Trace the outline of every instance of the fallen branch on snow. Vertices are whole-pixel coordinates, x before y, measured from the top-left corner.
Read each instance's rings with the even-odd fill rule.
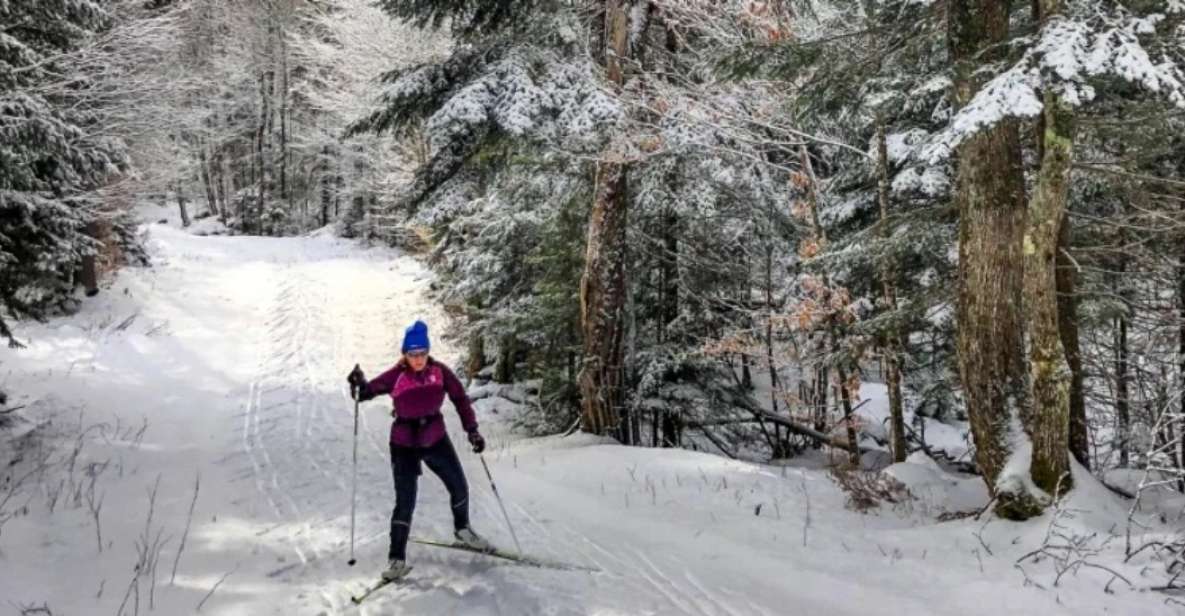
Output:
[[[237,563],[236,566],[222,576],[212,587],[209,591],[198,604],[195,610],[200,612],[203,605],[214,593],[221,584],[232,574],[238,569],[239,565]]]

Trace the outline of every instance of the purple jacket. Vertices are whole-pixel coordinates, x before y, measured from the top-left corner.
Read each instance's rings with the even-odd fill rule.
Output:
[[[394,406],[392,414],[398,420],[391,425],[390,442],[394,445],[408,447],[431,447],[447,434],[443,416],[420,426],[398,421],[439,415],[446,393],[455,406],[466,432],[471,432],[477,429],[475,413],[463,385],[452,371],[445,365],[429,357],[428,363],[421,372],[414,372],[405,362],[401,361],[368,383],[368,388],[374,395],[391,394]]]

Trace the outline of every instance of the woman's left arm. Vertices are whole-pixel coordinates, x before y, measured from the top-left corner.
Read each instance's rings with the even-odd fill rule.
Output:
[[[461,419],[464,430],[468,433],[473,433],[477,431],[477,422],[475,413],[470,400],[463,385],[453,371],[443,364],[441,364],[445,389],[457,412]]]

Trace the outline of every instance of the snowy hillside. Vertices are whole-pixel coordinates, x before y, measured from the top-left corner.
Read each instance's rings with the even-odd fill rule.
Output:
[[[358,565],[348,567],[352,406],[343,376],[356,361],[371,375],[394,360],[402,325],[419,316],[435,326],[434,354],[451,362],[457,354],[440,332],[448,326],[443,312],[425,298],[431,274],[414,259],[388,249],[369,249],[323,234],[283,239],[191,235],[165,223],[148,227],[153,268],[125,270],[77,316],[16,325],[28,349],[0,351],[0,384],[20,394],[23,440],[0,444],[0,452],[19,451],[0,498],[0,612],[42,607],[60,615],[138,613],[273,614],[697,614],[707,616],[811,614],[1180,614],[1159,594],[1134,590],[1105,570],[1081,567],[1060,577],[1051,559],[1016,561],[1041,546],[1053,518],[1072,534],[1098,533],[1091,546],[1121,530],[1127,506],[1083,473],[1066,509],[1023,524],[967,517],[939,522],[942,513],[981,509],[988,503],[981,479],[951,476],[922,456],[887,471],[914,491],[887,490],[891,500],[862,514],[847,506],[848,496],[817,460],[795,467],[763,466],[696,452],[619,446],[587,436],[522,439],[508,431],[505,401],[478,401],[479,420],[491,444],[486,456],[525,552],[600,569],[596,572],[544,570],[413,544],[408,555],[415,569],[406,582],[382,590],[359,609],[348,598],[373,580],[384,563],[393,492],[387,447],[388,401],[364,403],[359,454]],[[461,452],[474,497],[474,526],[504,548],[513,545],[477,456]],[[424,474],[412,536],[447,539],[451,530],[446,494],[434,476]],[[1144,586],[1137,566],[1118,564],[1119,539],[1086,560],[1110,563],[1137,588]],[[446,410],[454,441],[461,441],[457,416]]]

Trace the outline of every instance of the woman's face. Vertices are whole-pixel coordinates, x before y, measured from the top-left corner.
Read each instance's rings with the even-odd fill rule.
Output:
[[[405,353],[404,356],[412,370],[416,372],[423,370],[426,365],[428,357],[428,350],[425,349],[421,350],[415,350]]]

